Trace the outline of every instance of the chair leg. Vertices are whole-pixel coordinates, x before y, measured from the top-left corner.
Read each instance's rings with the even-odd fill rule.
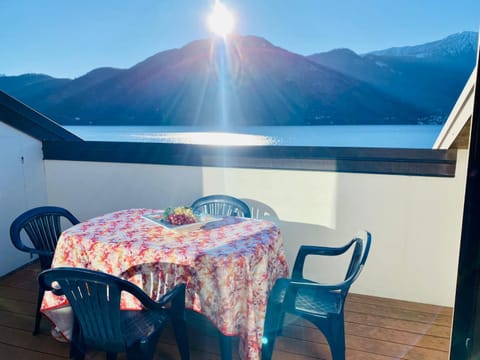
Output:
[[[82,343],[80,329],[79,325],[76,320],[74,320],[73,325],[72,334],[72,338],[70,344],[70,358],[72,359],[79,360],[83,360],[85,357],[87,352],[84,344]]]
[[[177,344],[180,354],[182,360],[189,360],[190,356],[187,328],[186,325],[185,295],[185,286],[183,286],[182,295],[172,299],[172,304],[170,310],[170,319],[171,319]]]
[[[116,360],[117,358],[117,353],[107,352],[106,355],[106,359],[109,360]]]
[[[185,317],[180,317],[173,319],[173,325],[174,333],[180,355],[181,360],[189,360],[190,356],[188,338]]]
[[[329,345],[332,356],[332,360],[345,360],[345,350],[345,340],[344,323],[343,319],[330,319],[328,328],[324,329],[324,334]]]
[[[280,304],[268,303],[267,310],[264,325],[264,332],[262,342],[262,360],[270,360],[273,352],[276,338],[281,332],[281,327],[283,324],[284,317],[285,315],[281,308]]]
[[[38,294],[36,310],[35,321],[33,332],[33,335],[37,335],[39,331],[41,319],[42,316],[40,311],[42,300],[43,302],[43,298],[45,290],[43,289],[39,289]]]
[[[283,312],[279,315],[278,319],[278,323],[277,334],[275,335],[280,336],[283,334],[284,321],[285,317],[285,313]]]
[[[227,336],[223,334],[219,331],[220,350],[221,356],[221,360],[231,360],[232,358],[232,336]]]
[[[84,348],[77,343],[72,341],[70,344],[70,352],[69,356],[71,359],[78,360],[83,360],[85,359],[85,355],[86,353]]]
[[[141,339],[138,345],[138,351],[136,346],[132,348],[127,349],[127,360],[149,360],[153,359],[154,354],[157,341],[159,336],[154,339]]]

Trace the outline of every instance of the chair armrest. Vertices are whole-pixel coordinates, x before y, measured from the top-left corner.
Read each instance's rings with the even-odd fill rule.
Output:
[[[164,307],[167,303],[171,302],[172,304],[172,308],[179,306],[184,308],[185,306],[185,288],[186,288],[185,284],[179,284],[162,296],[159,300],[155,302],[157,307],[158,306]]]
[[[305,281],[300,281],[303,279],[290,279],[289,286],[296,288],[321,288],[325,290],[338,290],[342,291],[347,290],[353,282],[359,275],[363,269],[363,265],[361,265],[358,272],[345,279],[346,280],[336,283],[320,283],[307,280]]]
[[[49,256],[48,255],[52,256],[53,252],[47,250],[43,250],[37,249],[27,246],[22,242],[20,238],[14,235],[11,235],[12,242],[13,244],[18,250],[32,254],[45,255]]]
[[[310,255],[333,256],[340,255],[344,253],[354,244],[355,240],[354,239],[345,245],[340,247],[311,246],[307,245],[302,245],[299,250],[296,257],[292,274],[292,278],[297,279],[303,279],[303,270],[306,257]]]
[[[53,256],[54,252],[46,250],[42,250],[26,247],[28,246],[24,246],[24,250],[21,251],[25,251],[31,254],[36,254],[42,256]]]

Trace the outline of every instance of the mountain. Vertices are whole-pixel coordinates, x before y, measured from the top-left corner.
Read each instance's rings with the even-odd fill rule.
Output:
[[[265,39],[253,36],[234,36],[226,46],[223,42],[211,40],[197,40],[181,48],[162,51],[127,69],[102,68],[94,70],[76,79],[55,79],[46,75],[32,74],[16,77],[0,76],[0,88],[62,124],[129,125],[211,125],[226,127],[230,125],[404,124],[437,123],[445,119],[473,67],[475,57],[460,51],[458,37],[443,40],[408,49],[396,48],[359,55],[348,49],[338,49],[305,57],[273,45]],[[468,60],[457,60],[465,56]],[[464,33],[463,39],[470,37]]]
[[[430,120],[440,123],[445,120],[464,86],[475,65],[478,32],[463,32],[452,35],[440,40],[420,45],[399,47],[376,51],[361,55],[347,49],[336,49],[328,52],[315,54],[308,56],[310,60],[346,75],[368,83],[380,90],[427,112]]]
[[[22,98],[31,100],[43,97],[45,93],[55,92],[71,81],[68,79],[59,79],[43,74],[25,74],[17,76],[0,76],[0,89],[10,94],[18,94]]]
[[[430,59],[434,61],[442,61],[450,59],[456,62],[466,60],[465,55],[471,55],[475,56],[478,42],[478,32],[466,31],[459,33],[453,34],[443,39],[419,45],[412,46],[396,47],[370,52],[371,55],[386,56],[416,57],[423,59]]]

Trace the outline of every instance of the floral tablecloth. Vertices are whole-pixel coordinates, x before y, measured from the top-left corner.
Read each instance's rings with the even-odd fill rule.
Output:
[[[276,279],[289,275],[279,228],[272,222],[263,220],[227,217],[213,221],[196,230],[190,231],[178,231],[167,229],[146,219],[142,216],[159,211],[152,209],[128,209],[104,215],[76,225],[63,232],[57,244],[52,267],[79,267],[106,272],[128,280],[138,285],[154,299],[158,299],[166,290],[181,282],[186,283],[186,306],[206,316],[224,335],[240,335],[239,355],[243,359],[260,359],[261,341],[268,294]],[[69,324],[65,319],[66,300],[47,292],[42,302],[42,312],[63,331],[62,324]],[[140,304],[133,297],[123,296],[122,309],[138,309]]]

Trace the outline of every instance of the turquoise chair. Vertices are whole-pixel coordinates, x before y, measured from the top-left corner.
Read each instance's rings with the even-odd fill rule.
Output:
[[[12,244],[19,250],[34,255],[38,255],[42,271],[43,270],[50,268],[59,236],[65,228],[78,224],[79,220],[69,211],[63,208],[54,206],[43,206],[31,209],[18,216],[12,223],[10,227],[10,236]],[[40,290],[38,294],[37,307],[33,335],[37,334],[40,326],[41,316],[39,310],[44,293]],[[22,241],[22,233],[26,234],[31,243],[31,245]]]
[[[196,213],[206,214],[214,216],[237,216],[251,218],[251,213],[247,204],[239,199],[228,195],[214,194],[216,195],[211,195],[200,198],[194,201],[191,206],[193,212]]]
[[[123,352],[127,354],[127,359],[153,359],[158,339],[169,320],[171,320],[178,348],[182,360],[189,360],[189,351],[185,320],[185,284],[179,284],[165,294],[157,301],[152,300],[141,288],[123,279],[101,272],[79,268],[60,267],[42,271],[38,278],[40,288],[45,291],[51,291],[57,295],[65,295],[74,313],[74,326],[71,344],[70,357],[77,359],[84,359],[87,349],[92,349],[107,352],[107,359],[115,359],[117,353]],[[120,302],[122,290],[136,297],[143,305],[143,310],[121,310]]]
[[[340,247],[301,246],[297,254],[291,278],[282,278],[277,280],[269,296],[264,326],[264,333],[262,349],[262,360],[270,360],[274,349],[276,335],[281,334],[285,313],[289,313],[303,318],[314,324],[324,335],[330,347],[333,360],[345,360],[344,304],[350,287],[358,277],[365,263],[369,253],[371,242],[371,233],[364,231],[344,246]],[[352,248],[350,261],[343,281],[335,284],[323,284],[304,278],[303,270],[306,257],[311,255],[320,256],[338,256],[344,254]]]

